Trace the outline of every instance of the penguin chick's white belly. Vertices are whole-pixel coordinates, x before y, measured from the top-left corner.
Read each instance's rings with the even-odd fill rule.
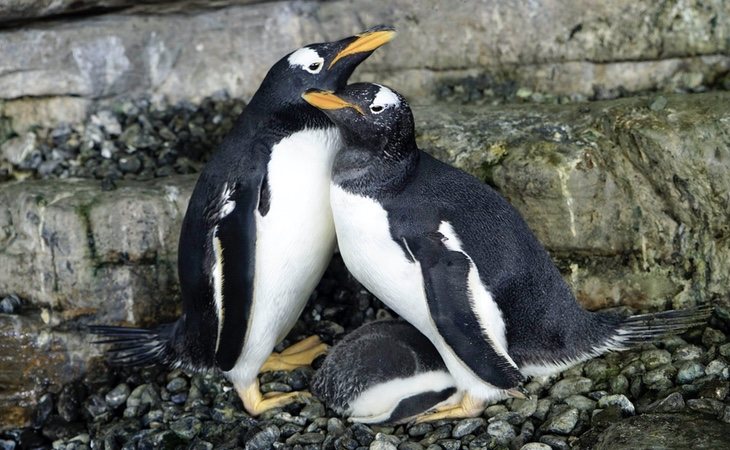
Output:
[[[386,211],[372,198],[350,193],[333,183],[330,188],[330,194],[339,250],[348,269],[367,289],[430,339],[441,355],[458,388],[467,392],[480,399],[489,400],[505,397],[504,392],[481,380],[458,358],[440,335],[432,319],[425,294],[423,278],[419,263],[409,261],[402,249],[392,238]],[[484,287],[470,286],[473,291]],[[485,318],[478,317],[483,324]],[[500,340],[504,340],[503,328],[502,335]]]
[[[267,175],[270,192],[270,207],[265,217],[255,210],[257,234],[253,301],[244,346],[235,366],[227,375],[242,382],[251,382],[276,345],[282,340],[294,325],[332,256],[335,243],[334,228],[329,200],[330,173],[334,157],[340,146],[340,134],[335,128],[322,129],[306,129],[287,137],[274,146],[267,169]]]

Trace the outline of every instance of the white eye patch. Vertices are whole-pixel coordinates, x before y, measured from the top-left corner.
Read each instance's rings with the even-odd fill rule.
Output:
[[[292,66],[298,66],[310,73],[315,74],[319,73],[322,69],[324,65],[324,60],[315,50],[305,47],[294,51],[287,59],[291,67]]]
[[[371,113],[378,114],[386,109],[386,108],[400,105],[400,100],[396,94],[393,91],[386,87],[381,85],[378,85],[380,88],[373,101],[370,106]]]

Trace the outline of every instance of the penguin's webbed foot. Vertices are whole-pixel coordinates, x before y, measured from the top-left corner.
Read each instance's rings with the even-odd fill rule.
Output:
[[[290,371],[300,367],[309,366],[319,356],[327,352],[328,346],[320,340],[318,336],[314,335],[300,341],[287,348],[280,353],[273,352],[258,372],[264,372],[282,370]]]
[[[311,397],[310,393],[305,391],[285,392],[271,392],[264,395],[261,393],[258,380],[248,386],[243,388],[236,387],[236,390],[243,403],[244,407],[249,414],[253,416],[257,416],[266,411],[271,409],[283,407],[292,403],[301,402]]]
[[[421,423],[446,419],[459,419],[475,417],[482,413],[485,405],[483,401],[477,400],[472,397],[468,394],[465,394],[457,405],[447,405],[437,408],[431,412],[416,416],[415,423]]]

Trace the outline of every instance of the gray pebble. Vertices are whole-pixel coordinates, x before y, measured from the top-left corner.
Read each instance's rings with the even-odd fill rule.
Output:
[[[724,379],[728,379],[729,372],[728,369],[728,365],[723,361],[717,359],[710,362],[705,369],[705,374],[712,377],[717,378]]]
[[[459,421],[454,427],[452,431],[452,437],[457,438],[461,438],[467,435],[472,434],[480,427],[484,426],[487,422],[482,418],[470,418]]]
[[[455,439],[441,439],[438,444],[445,450],[460,450],[461,448],[461,443],[459,440]]]
[[[566,378],[559,381],[550,389],[550,395],[553,399],[561,400],[575,394],[582,394],[590,391],[593,385],[593,381],[588,378],[582,377],[576,377],[572,378]]]
[[[312,401],[312,402],[306,405],[301,411],[299,415],[308,419],[313,420],[325,416],[325,410],[324,406],[320,403],[316,401]]]
[[[609,367],[605,360],[598,358],[592,360],[587,362],[584,367],[584,371],[586,376],[591,379],[595,381],[601,381],[607,378],[607,372]]]
[[[566,404],[579,410],[580,411],[592,411],[596,406],[596,401],[590,399],[582,395],[575,394],[569,397],[564,400]]]
[[[627,379],[629,378],[633,378],[634,376],[643,374],[646,372],[646,368],[643,362],[639,360],[634,360],[622,368],[620,373],[624,375]]]
[[[658,367],[671,363],[671,355],[668,350],[656,349],[653,349],[645,351],[641,354],[641,359],[645,366],[646,370],[652,370]]]
[[[426,435],[425,438],[420,441],[421,445],[428,446],[442,439],[445,439],[451,436],[451,427],[448,425],[443,425],[438,427],[432,432]]]
[[[280,382],[271,382],[262,385],[260,389],[262,393],[275,392],[291,392],[292,388],[288,385]]]
[[[327,421],[327,434],[332,435],[338,437],[342,435],[345,431],[345,427],[342,421],[338,418],[329,418]]]
[[[544,435],[540,438],[540,442],[549,445],[552,449],[561,450],[569,450],[570,446],[568,445],[567,440],[563,437],[552,435]]]
[[[185,440],[192,440],[200,431],[202,427],[202,423],[197,417],[189,416],[170,423],[170,430],[174,432],[176,435]]]
[[[375,433],[371,429],[365,425],[360,423],[354,423],[350,428],[353,433],[353,437],[362,445],[367,446],[374,440]]]
[[[550,446],[546,444],[537,442],[533,442],[525,444],[521,448],[520,446],[520,450],[551,450]]]
[[[412,437],[419,437],[425,435],[433,430],[433,426],[429,423],[422,423],[418,424],[415,424],[408,429],[408,434]]]
[[[718,400],[712,399],[703,398],[699,399],[691,399],[687,401],[688,408],[694,411],[715,416],[717,416],[723,413],[725,407],[724,403]]]
[[[727,336],[719,330],[714,329],[710,327],[706,327],[703,332],[702,337],[702,344],[709,348],[713,346],[725,343],[727,340]]]
[[[485,410],[485,414],[489,417],[493,417],[499,414],[506,413],[508,410],[504,405],[500,404],[495,404],[497,405],[492,405],[486,408]]]
[[[687,384],[692,382],[698,378],[704,375],[705,370],[703,366],[699,362],[692,360],[682,362],[679,366],[677,375],[676,379],[679,384]]]
[[[719,346],[718,350],[720,354],[721,355],[727,358],[730,358],[730,343],[729,343]]]
[[[398,446],[398,450],[424,450],[424,447],[420,444],[416,442],[410,441],[405,441]]]
[[[538,400],[535,412],[531,415],[539,420],[544,420],[552,404],[552,400],[548,398],[545,398]]]
[[[512,399],[511,401],[510,408],[516,413],[520,415],[524,418],[532,416],[535,412],[537,410],[538,402],[537,396],[531,396],[530,398],[524,399]]]
[[[674,392],[663,399],[657,401],[653,403],[647,407],[648,410],[654,412],[678,412],[684,410],[685,406],[685,402],[682,394],[678,392]]]
[[[369,449],[372,450],[396,450],[399,448],[391,442],[376,440],[370,444]]]
[[[166,388],[169,392],[173,393],[177,393],[188,389],[188,383],[186,379],[180,377],[176,377],[167,382]]]
[[[7,314],[14,314],[16,310],[20,307],[21,303],[19,298],[16,295],[12,294],[3,298],[0,302],[0,313]]]
[[[673,385],[672,381],[678,370],[670,363],[649,371],[643,375],[643,381],[650,389],[657,390],[664,390],[669,388]]]
[[[244,450],[265,450],[271,448],[275,442],[279,440],[281,432],[276,425],[267,425],[262,430],[255,434],[246,443]]]
[[[685,345],[676,349],[673,355],[673,361],[686,361],[693,360],[701,358],[704,351],[702,348],[695,345]]]
[[[323,442],[325,438],[325,435],[321,433],[305,433],[301,434],[297,433],[290,437],[286,440],[286,444],[290,445],[303,444],[301,445],[314,444],[318,444]]]
[[[614,377],[610,379],[609,384],[610,389],[612,393],[619,394],[623,394],[627,393],[630,385],[628,379],[623,374],[619,374]]]
[[[633,404],[625,395],[621,394],[616,394],[614,395],[609,395],[605,396],[598,400],[598,408],[606,408],[610,406],[616,406],[619,408],[623,415],[635,415],[635,408]]]
[[[510,441],[516,437],[516,432],[512,425],[504,421],[494,421],[488,425],[487,429],[487,433],[495,440],[498,445],[507,445]]]
[[[191,443],[187,450],[213,450],[214,447],[212,443],[203,440],[197,439]]]
[[[569,409],[557,415],[543,425],[545,430],[551,433],[563,434],[564,435],[569,434],[577,424],[579,416],[579,411],[575,408],[569,408]]]

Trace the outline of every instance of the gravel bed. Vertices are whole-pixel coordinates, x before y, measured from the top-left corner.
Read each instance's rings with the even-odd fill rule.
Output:
[[[92,178],[103,180],[103,186],[113,190],[115,179],[143,179],[198,172],[216,147],[231,128],[235,119],[245,107],[244,101],[221,95],[203,100],[200,104],[183,102],[174,106],[158,105],[144,99],[121,101],[92,113],[86,123],[74,125],[63,124],[53,129],[38,128],[21,136],[15,136],[3,144],[3,154],[10,156],[9,161],[0,170],[0,181],[29,178]]]
[[[255,420],[246,414],[232,386],[217,373],[191,375],[178,370],[168,371],[160,368],[132,369],[124,368],[110,369],[101,363],[81,381],[44,396],[34,418],[33,427],[0,434],[0,449],[238,449],[311,449],[446,450],[491,448],[532,449],[586,447],[602,430],[624,418],[651,413],[688,413],[730,427],[730,346],[730,317],[720,308],[707,327],[626,352],[608,354],[570,369],[549,380],[530,380],[525,386],[532,397],[526,400],[512,399],[490,405],[481,417],[416,425],[372,426],[348,423],[315,399],[268,412]],[[331,344],[364,322],[393,315],[350,277],[339,258],[335,258],[299,322],[281,348],[314,332]],[[269,372],[259,377],[263,391],[306,390],[314,369],[304,368],[289,372]]]

